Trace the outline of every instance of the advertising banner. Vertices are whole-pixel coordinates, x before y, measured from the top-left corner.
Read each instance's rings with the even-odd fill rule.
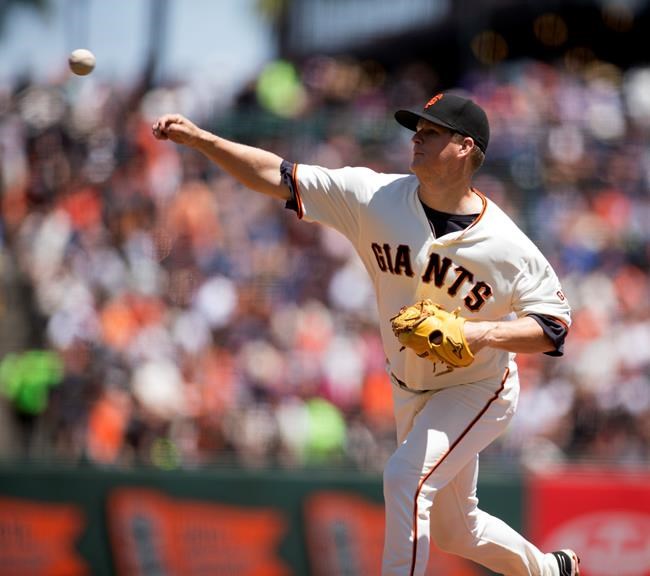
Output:
[[[293,573],[277,554],[278,544],[287,530],[287,523],[281,512],[268,508],[246,508],[214,503],[171,498],[154,490],[134,488],[123,488],[112,491],[108,501],[108,513],[111,543],[118,575],[126,576],[224,574],[247,576],[288,576]]]
[[[528,532],[536,544],[543,550],[574,549],[581,558],[581,576],[650,576],[650,474],[613,473],[608,472],[563,472],[533,475],[528,484]]]
[[[84,516],[78,506],[70,504],[50,503],[11,498],[0,498],[0,573],[4,576],[85,576],[90,574],[89,567],[75,549],[76,542],[84,528]]]

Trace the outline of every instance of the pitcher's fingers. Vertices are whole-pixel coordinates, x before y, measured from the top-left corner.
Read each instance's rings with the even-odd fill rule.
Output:
[[[169,127],[176,123],[178,123],[182,120],[178,114],[168,114],[163,116],[162,116],[153,124],[152,129],[154,136],[161,139],[168,139],[168,131]]]
[[[183,117],[178,114],[168,114],[161,117],[159,121],[163,129],[168,129],[171,125],[176,124],[183,124]]]
[[[162,126],[157,122],[153,124],[152,128],[152,132],[155,138],[163,140],[168,139],[168,136]]]
[[[180,116],[173,114],[167,114],[159,117],[153,125],[153,130],[158,130],[164,132],[171,124],[176,123],[180,121]]]

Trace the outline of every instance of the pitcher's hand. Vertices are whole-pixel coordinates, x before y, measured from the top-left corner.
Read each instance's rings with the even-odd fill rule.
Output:
[[[178,144],[191,146],[200,140],[201,136],[202,130],[192,122],[180,114],[167,114],[160,117],[152,126],[152,131],[155,138],[161,140],[170,140]]]

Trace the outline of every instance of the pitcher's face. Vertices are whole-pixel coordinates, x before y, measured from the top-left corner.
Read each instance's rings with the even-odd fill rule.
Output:
[[[456,158],[458,143],[453,140],[454,133],[450,130],[424,119],[419,119],[416,130],[412,138],[413,146],[413,152],[411,164],[411,169],[416,175],[423,174],[444,174],[448,167],[449,162]]]

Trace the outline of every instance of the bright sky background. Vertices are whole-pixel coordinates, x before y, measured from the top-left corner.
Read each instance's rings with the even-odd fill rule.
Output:
[[[81,47],[90,48],[98,58],[93,78],[127,83],[136,78],[144,63],[149,26],[150,0],[51,0],[52,9],[44,16],[35,10],[20,6],[12,10],[0,40],[0,84],[10,83],[20,71],[29,71],[37,81],[55,80],[67,73],[67,55],[71,50]],[[168,42],[163,53],[163,71],[165,75],[234,92],[257,73],[274,54],[271,33],[268,25],[255,11],[255,0],[169,0]]]

